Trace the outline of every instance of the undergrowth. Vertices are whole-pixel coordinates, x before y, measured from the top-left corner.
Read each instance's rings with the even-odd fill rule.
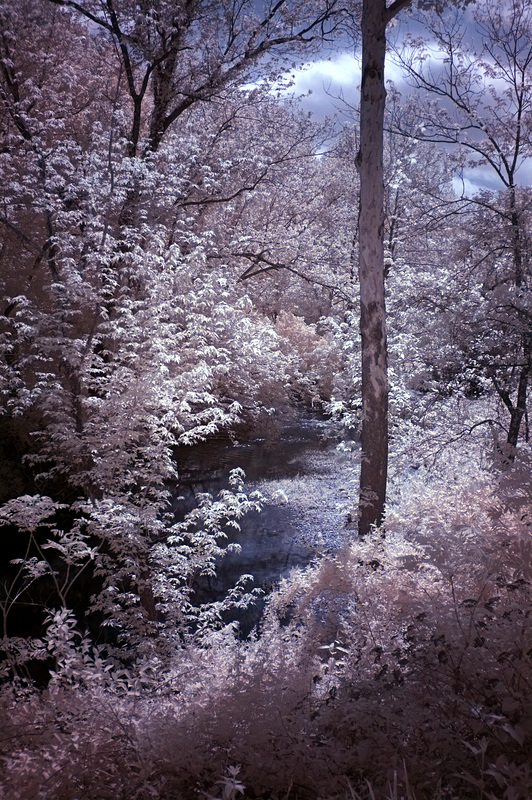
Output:
[[[1,800],[185,800],[204,797],[226,800],[237,797],[271,800],[528,800],[532,796],[531,617],[530,519],[526,505],[508,509],[483,492],[464,491],[451,502],[428,495],[390,515],[383,530],[306,569],[293,572],[270,598],[259,630],[248,641],[238,641],[233,625],[209,634],[198,645],[192,639],[165,661],[150,657],[128,669],[118,669],[75,631],[75,619],[62,610],[49,620],[48,643],[57,664],[48,686],[40,692],[18,680],[3,688],[1,696]],[[448,547],[431,552],[430,532]]]

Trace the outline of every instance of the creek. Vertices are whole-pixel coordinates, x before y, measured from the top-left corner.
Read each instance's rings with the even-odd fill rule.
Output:
[[[231,535],[230,541],[239,544],[241,549],[227,553],[219,567],[216,579],[207,579],[194,589],[198,603],[221,598],[243,573],[253,576],[254,584],[268,592],[291,567],[308,565],[317,555],[337,550],[343,543],[344,525],[351,502],[358,444],[333,422],[315,414],[305,413],[293,420],[280,422],[274,435],[234,444],[228,437],[221,437],[178,452],[180,479],[179,490],[181,509],[189,510],[197,503],[196,494],[203,492],[215,493],[228,486],[229,470],[240,466],[246,473],[245,489],[249,493],[257,489],[266,499],[262,511],[249,513],[240,521],[241,531]]]

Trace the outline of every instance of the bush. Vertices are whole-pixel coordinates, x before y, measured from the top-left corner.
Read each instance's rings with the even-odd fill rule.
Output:
[[[293,573],[270,598],[259,632],[246,641],[238,641],[233,626],[205,632],[200,641],[190,638],[167,659],[149,655],[129,670],[117,669],[76,633],[67,614],[53,619],[47,640],[58,665],[46,690],[39,692],[16,683],[2,690],[2,712],[5,719],[1,747],[5,767],[1,797],[11,800],[95,798],[192,798],[208,791],[212,797],[287,798],[365,798],[475,800],[527,800],[532,790],[529,754],[532,742],[531,687],[531,582],[520,555],[531,533],[527,520],[510,511],[490,521],[486,496],[469,494],[470,518],[478,519],[477,549],[467,549],[460,526],[461,500],[441,513],[429,491],[423,502],[389,516],[384,532],[347,545],[339,555]],[[424,531],[448,538],[453,557],[435,566],[432,552],[420,542],[410,543],[404,533],[419,517],[433,518]],[[461,558],[453,549],[461,537]]]

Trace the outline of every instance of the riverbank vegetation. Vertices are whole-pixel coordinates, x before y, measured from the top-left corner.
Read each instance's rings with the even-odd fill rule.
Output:
[[[286,98],[292,67],[353,33],[353,20],[335,0],[292,4],[24,0],[0,3],[1,92],[0,325],[0,716],[1,797],[10,800],[171,800],[212,798],[526,800],[531,796],[531,465],[527,405],[531,352],[531,192],[524,179],[530,167],[532,14],[524,0],[507,0],[505,15],[490,0],[423,19],[442,57],[432,72],[425,44],[413,39],[395,53],[418,92],[405,97],[389,85],[385,149],[385,236],[390,394],[389,497],[382,526],[360,540],[353,529],[360,467],[361,379],[359,336],[357,110],[344,102],[339,121],[318,121]],[[283,420],[296,418],[302,409],[332,421],[342,452],[352,459],[342,547],[325,547],[311,565],[285,574],[268,591],[245,574],[222,597],[208,598],[199,588],[215,576],[244,515],[260,510],[265,498],[247,488],[243,469],[229,470],[221,492],[197,491],[193,507],[180,496],[180,453],[222,435],[235,443],[259,437],[279,447]],[[251,633],[238,627],[240,616],[254,604],[265,609]],[[487,44],[481,53],[462,35],[466,21]],[[278,497],[318,490],[301,477]],[[305,504],[313,511],[336,499],[309,495]],[[462,182],[482,173],[479,189]]]

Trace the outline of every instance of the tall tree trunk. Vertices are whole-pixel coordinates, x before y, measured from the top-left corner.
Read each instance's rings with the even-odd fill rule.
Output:
[[[379,526],[383,519],[386,495],[388,448],[388,390],[386,321],[384,287],[384,222],[383,137],[385,99],[384,69],[386,42],[386,0],[364,0],[362,19],[362,73],[360,115],[360,148],[357,158],[360,180],[359,235],[360,326],[362,351],[362,455],[358,517],[358,531],[360,536],[367,534],[373,524]]]
[[[508,431],[507,442],[509,449],[507,459],[511,463],[514,459],[522,420],[526,413],[528,386],[529,379],[532,369],[532,335],[526,330],[522,335],[521,342],[523,361],[520,371],[515,406],[510,402],[509,394],[502,398],[510,413],[510,423]],[[516,197],[516,190],[513,173],[511,173],[508,192],[509,198],[509,217],[511,228],[511,242],[514,272],[513,281],[518,289],[522,287],[523,279],[523,260],[522,223],[521,214],[517,206]]]
[[[514,407],[509,408],[511,417],[507,439],[507,444],[511,447],[509,460],[514,460],[521,425],[522,421],[526,414],[528,386],[529,378],[532,373],[532,335],[526,332],[522,337],[523,364],[520,370],[516,401]]]

